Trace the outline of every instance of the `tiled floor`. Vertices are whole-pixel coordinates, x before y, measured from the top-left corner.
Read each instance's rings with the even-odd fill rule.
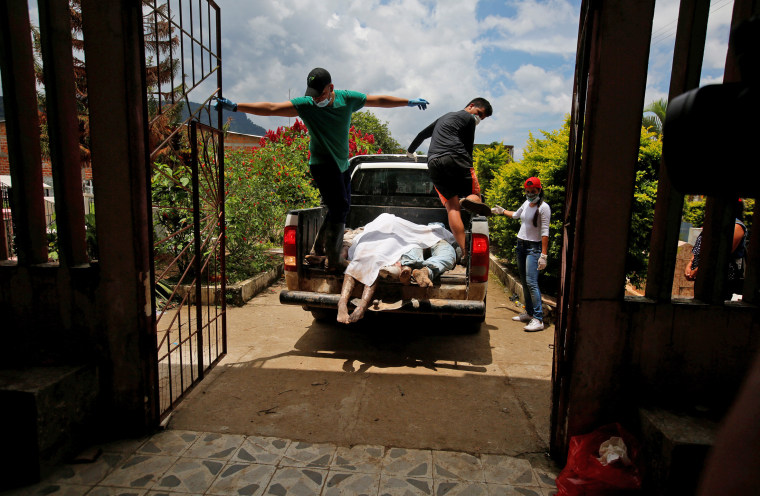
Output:
[[[235,495],[266,495],[283,496],[332,495],[403,496],[428,495],[550,496],[556,493],[554,479],[557,474],[549,460],[538,454],[523,458],[498,455],[475,456],[464,453],[369,446],[340,447],[329,444],[312,444],[282,439],[185,431],[167,430],[142,440],[120,442],[102,447],[102,454],[92,463],[63,465],[42,483],[1,494],[5,496],[49,495],[86,496]]]

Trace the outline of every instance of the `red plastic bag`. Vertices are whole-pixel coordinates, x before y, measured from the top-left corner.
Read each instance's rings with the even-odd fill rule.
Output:
[[[556,479],[556,484],[558,491],[556,496],[609,496],[621,494],[631,494],[641,489],[641,475],[638,468],[639,450],[638,441],[620,425],[616,423],[601,427],[588,434],[572,437],[570,441],[567,464]],[[626,464],[620,460],[604,465],[599,461],[599,449],[602,443],[614,436],[621,437],[625,444],[630,463]]]

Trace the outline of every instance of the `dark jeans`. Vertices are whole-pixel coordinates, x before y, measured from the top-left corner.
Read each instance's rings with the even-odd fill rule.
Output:
[[[341,172],[337,165],[333,162],[326,162],[317,164],[310,164],[310,171],[322,198],[322,202],[326,205],[328,212],[325,221],[341,224],[345,224],[350,207],[351,190],[350,183],[350,171]]]
[[[543,317],[541,295],[538,283],[538,260],[541,254],[541,242],[535,242],[524,240],[518,238],[516,250],[517,263],[523,289],[526,313],[532,317],[537,319],[543,321]]]

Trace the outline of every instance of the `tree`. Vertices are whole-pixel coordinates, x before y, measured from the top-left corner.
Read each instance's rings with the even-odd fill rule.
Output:
[[[549,294],[557,291],[563,230],[570,121],[568,117],[560,129],[549,132],[541,131],[543,138],[537,139],[530,133],[522,161],[508,164],[497,171],[486,194],[487,203],[500,205],[511,210],[515,210],[524,202],[524,182],[527,177],[536,176],[541,179],[544,190],[544,199],[552,210],[550,229],[549,264],[543,276]],[[641,128],[640,146],[636,168],[636,179],[626,266],[626,276],[633,284],[638,284],[645,278],[648,261],[648,252],[656,198],[658,174],[662,147],[662,140],[654,133]],[[519,222],[501,217],[491,219],[491,236],[498,255],[514,262],[514,249],[516,237],[520,227]]]
[[[353,114],[351,122],[352,126],[366,134],[374,135],[374,144],[382,151],[377,153],[404,153],[405,151],[401,146],[391,135],[387,122],[383,123],[370,111],[360,111]]]
[[[644,115],[642,121],[642,125],[649,130],[651,130],[657,137],[661,137],[665,120],[668,103],[666,97],[652,102],[644,108],[644,114],[648,113],[652,115]]]
[[[493,142],[486,147],[479,147],[474,149],[473,154],[473,163],[480,186],[481,194],[485,194],[489,188],[496,172],[507,164],[512,162],[512,158],[507,147],[503,146],[503,142]]]

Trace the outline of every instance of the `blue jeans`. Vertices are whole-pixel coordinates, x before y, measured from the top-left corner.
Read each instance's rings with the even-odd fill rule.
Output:
[[[541,254],[541,242],[536,242],[524,240],[518,238],[516,247],[517,263],[523,289],[526,313],[538,320],[543,321],[541,295],[538,283],[538,261]]]
[[[423,252],[422,248],[416,247],[411,249],[402,255],[400,259],[401,265],[416,268],[427,267],[431,273],[431,280],[437,278],[444,272],[453,268],[456,264],[456,253],[454,248],[448,241],[441,240],[431,248],[431,256],[427,259],[423,259]]]

